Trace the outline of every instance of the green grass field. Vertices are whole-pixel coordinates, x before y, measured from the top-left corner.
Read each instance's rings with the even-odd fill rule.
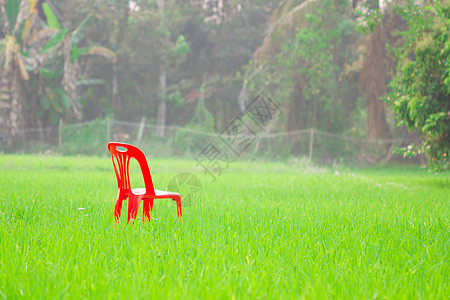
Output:
[[[132,226],[126,224],[126,204],[119,224],[114,221],[113,214],[117,185],[110,158],[20,156],[0,155],[0,299],[29,298],[154,298],[269,299],[273,298],[414,299],[421,298],[448,299],[450,292],[450,178],[449,174],[436,174],[413,167],[404,168],[352,170],[341,168],[337,176],[333,170],[317,168],[294,162],[288,163],[236,162],[212,184],[195,166],[195,161],[179,160],[153,160],[149,162],[156,188],[165,189],[171,178],[179,172],[196,172],[203,184],[202,198],[183,208],[183,222],[177,222],[175,202],[168,200],[156,200],[150,223],[137,222]],[[138,170],[133,166],[132,184],[141,185]]]

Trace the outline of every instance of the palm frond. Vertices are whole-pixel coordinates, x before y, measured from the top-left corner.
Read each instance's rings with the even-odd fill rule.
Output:
[[[87,54],[94,55],[99,55],[109,59],[114,63],[116,63],[117,59],[115,53],[112,51],[104,47],[95,46],[90,48]]]
[[[306,20],[305,16],[310,13],[312,13],[317,6],[319,0],[304,0],[301,4],[295,5],[298,1],[292,0],[284,0],[279,6],[272,15],[271,22],[268,32],[264,39],[262,45],[254,52],[254,57],[260,58],[265,56],[268,53],[280,48],[285,39],[287,34],[295,32],[297,29],[306,25]]]

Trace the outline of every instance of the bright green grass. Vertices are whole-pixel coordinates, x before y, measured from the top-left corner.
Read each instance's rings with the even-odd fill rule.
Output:
[[[213,183],[202,177],[203,193],[201,200],[183,209],[183,222],[177,222],[175,203],[169,199],[155,202],[151,223],[126,225],[126,204],[119,225],[113,220],[113,210],[117,187],[110,158],[15,156],[0,156],[0,298],[91,298],[213,298],[217,299],[238,298],[301,298],[412,299],[421,298],[446,299],[450,294],[449,250],[450,246],[450,180],[448,174],[435,174],[408,168],[365,170],[342,170],[336,176],[332,170],[307,168],[299,164],[291,164],[250,162],[230,164],[230,170]],[[165,189],[170,179],[177,173],[196,169],[194,161],[168,160],[151,160],[150,164],[156,188]],[[134,167],[132,182],[138,173]]]

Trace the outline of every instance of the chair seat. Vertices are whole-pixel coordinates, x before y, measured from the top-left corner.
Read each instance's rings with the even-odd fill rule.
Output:
[[[172,192],[157,190],[155,188],[155,195],[158,196],[165,196],[169,197],[174,196],[180,196],[180,194]],[[144,188],[136,188],[131,190],[134,195],[143,195],[146,193],[146,189]]]

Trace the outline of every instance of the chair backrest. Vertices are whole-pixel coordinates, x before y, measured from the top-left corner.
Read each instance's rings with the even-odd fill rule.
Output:
[[[154,188],[150,172],[146,158],[144,154],[138,147],[129,144],[114,142],[108,143],[108,149],[111,154],[119,189],[127,190],[131,190],[129,168],[130,159],[135,158],[140,166],[144,181],[147,194],[155,194]]]

